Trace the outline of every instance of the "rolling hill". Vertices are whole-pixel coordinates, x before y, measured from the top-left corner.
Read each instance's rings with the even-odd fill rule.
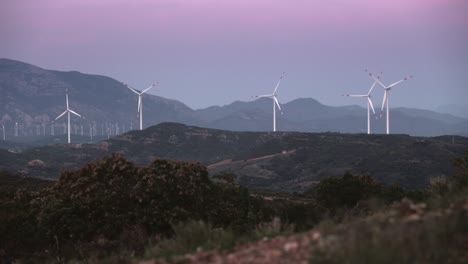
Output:
[[[112,153],[120,153],[140,165],[149,164],[153,159],[161,158],[200,162],[207,166],[211,174],[224,173],[236,173],[239,183],[252,188],[301,192],[325,177],[342,175],[347,171],[370,174],[378,180],[387,184],[399,183],[406,188],[414,188],[424,186],[430,177],[451,175],[453,169],[452,160],[461,155],[468,147],[468,137],[413,137],[406,135],[377,135],[355,134],[286,132],[237,132],[203,128],[173,123],[163,123],[140,131],[133,131],[117,137],[94,144],[54,145],[30,148],[20,153],[14,153],[0,150],[0,170],[5,170],[26,176],[50,178],[57,178],[61,170],[77,168],[91,161]]]

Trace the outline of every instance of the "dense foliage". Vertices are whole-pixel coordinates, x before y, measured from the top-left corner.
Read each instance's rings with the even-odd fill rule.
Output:
[[[96,251],[100,253],[118,248],[141,253],[149,237],[172,235],[174,224],[198,220],[212,223],[213,227],[231,228],[237,230],[245,230],[253,227],[268,216],[268,210],[262,208],[258,198],[251,197],[246,189],[235,184],[214,183],[209,179],[207,169],[200,164],[165,160],[156,160],[146,167],[139,168],[120,155],[114,155],[87,165],[78,170],[63,172],[58,182],[51,187],[35,192],[18,191],[1,200],[0,213],[4,222],[1,231],[2,243],[0,247],[15,255],[24,255],[24,251],[40,253],[42,249],[55,250],[51,254],[72,256]]]
[[[200,246],[210,249],[227,249],[243,241],[316,228],[320,229],[329,222],[345,224],[345,228],[337,228],[330,233],[335,237],[342,237],[339,248],[346,248],[346,252],[339,253],[332,247],[319,248],[318,255],[324,263],[340,263],[345,259],[354,259],[359,264],[361,254],[375,254],[369,257],[378,263],[387,256],[403,252],[405,256],[404,261],[411,257],[411,252],[405,250],[403,240],[414,242],[413,249],[421,252],[425,246],[435,250],[441,243],[426,244],[423,240],[427,237],[433,241],[444,241],[456,247],[459,239],[452,243],[451,238],[459,231],[466,235],[467,226],[462,224],[467,218],[464,206],[468,192],[468,153],[455,160],[455,173],[450,177],[433,178],[424,190],[408,191],[396,186],[383,186],[368,175],[354,175],[348,173],[341,177],[332,177],[324,179],[304,194],[292,195],[263,191],[250,191],[236,183],[236,176],[228,173],[217,175],[210,179],[206,167],[199,164],[166,160],[156,160],[144,167],[139,167],[122,156],[115,154],[87,165],[78,170],[63,172],[58,182],[54,183],[20,178],[1,173],[2,191],[0,195],[0,257],[7,256],[40,262],[44,260],[90,259],[97,258],[99,262],[106,259],[113,263],[122,260],[129,260],[132,256],[165,257],[191,252]],[[403,238],[392,244],[393,251],[386,251],[386,242],[394,232]],[[414,203],[404,197],[423,202],[438,212],[426,214],[423,206]],[[407,217],[422,219],[427,216],[423,226],[405,222]],[[453,252],[444,251],[435,259],[440,260]],[[356,219],[349,224],[344,216]],[[373,241],[367,240],[366,234],[373,237]],[[429,256],[422,255],[421,259],[427,261]],[[409,228],[415,232],[405,232]],[[362,243],[362,247],[352,246]]]

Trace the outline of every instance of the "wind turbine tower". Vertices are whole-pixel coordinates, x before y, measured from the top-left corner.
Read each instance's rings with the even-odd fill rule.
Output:
[[[279,110],[282,111],[278,100],[276,96],[277,95],[277,91],[281,81],[284,77],[285,76],[285,72],[283,72],[272,94],[254,96],[254,98],[271,98],[273,103],[273,132],[276,132],[276,108],[277,106]]]
[[[94,140],[93,139],[93,127],[90,123],[89,125],[89,129],[90,141]]]
[[[152,88],[156,86],[159,82],[154,83],[156,84],[152,84],[152,85],[141,92],[139,92],[135,89],[131,87],[128,85],[126,85],[128,89],[129,89],[133,92],[138,95],[138,108],[137,110],[139,114],[140,122],[140,130],[142,130],[143,126],[143,121],[142,102],[142,98],[143,94]]]
[[[355,95],[347,94],[342,96],[345,96],[359,98],[366,98],[367,100],[367,127],[368,125],[367,133],[370,134],[371,134],[370,114],[370,111],[371,109],[375,116],[375,112],[373,104],[371,97],[371,93],[377,83],[375,80],[367,94],[361,95]],[[380,73],[381,74],[377,77],[378,79],[380,78],[382,73]]]
[[[68,143],[72,142],[71,141],[70,132],[70,114],[73,114],[79,117],[83,118],[83,117],[74,111],[70,109],[69,105],[68,94],[68,89],[66,92],[66,110],[55,119],[54,121],[58,120],[58,119],[66,114],[67,114],[68,122],[68,127],[67,125],[68,131]]]
[[[384,88],[384,95],[382,104],[381,109],[381,116],[383,115],[383,111],[386,106],[386,134],[390,134],[390,123],[389,104],[389,98],[390,92],[394,86],[395,86],[403,82],[412,78],[413,77],[412,75],[404,77],[404,78],[387,86],[386,86],[377,78],[371,73],[369,71],[369,75],[378,83]]]

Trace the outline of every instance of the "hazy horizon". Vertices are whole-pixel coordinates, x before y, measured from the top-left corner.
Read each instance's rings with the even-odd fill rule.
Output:
[[[327,105],[365,105],[365,101],[341,97],[342,93],[366,93],[373,81],[364,72],[365,67],[376,73],[383,71],[382,82],[389,84],[411,73],[414,78],[395,88],[391,95],[391,107],[408,107],[434,110],[437,106],[451,104],[466,105],[468,77],[466,73],[468,69],[468,18],[464,15],[468,9],[468,2],[460,0],[440,1],[435,0],[385,1],[358,0],[354,1],[335,0],[326,2],[297,0],[287,1],[219,1],[209,0],[189,1],[173,0],[147,1],[71,1],[47,0],[34,2],[20,1],[0,3],[0,34],[3,40],[0,57],[22,61],[47,69],[66,71],[73,70],[85,73],[109,76],[141,90],[158,79],[161,85],[150,93],[180,101],[195,109],[229,104],[235,101],[250,101],[252,95],[270,93],[284,70],[288,73],[279,90],[279,99],[283,104],[298,98],[313,98]],[[377,109],[381,105],[382,88],[377,87],[373,101]]]

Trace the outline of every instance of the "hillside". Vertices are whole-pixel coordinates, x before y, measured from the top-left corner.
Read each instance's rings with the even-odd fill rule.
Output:
[[[7,170],[29,176],[52,178],[57,178],[61,170],[75,168],[101,157],[113,153],[120,153],[140,165],[145,165],[158,158],[164,158],[187,161],[196,161],[208,166],[211,174],[231,172],[239,176],[238,181],[242,184],[253,188],[301,192],[325,177],[342,175],[347,171],[370,174],[378,180],[387,184],[398,183],[407,188],[414,188],[423,186],[431,176],[444,176],[452,173],[452,159],[462,154],[468,147],[468,137],[438,137],[430,138],[412,137],[405,135],[376,135],[331,133],[269,132],[237,132],[202,128],[173,123],[164,123],[141,131],[132,131],[123,135],[95,144],[54,145],[30,148],[20,153],[5,152],[0,163],[0,170]]]
[[[343,176],[324,179],[302,194],[248,189],[233,182],[230,173],[210,178],[207,168],[196,163],[158,159],[144,166],[138,166],[118,153],[86,164],[77,169],[64,172],[58,181],[48,181],[21,177],[0,171],[0,218],[4,221],[0,228],[1,246],[0,259],[7,263],[38,263],[78,261],[96,263],[290,263],[309,261],[313,263],[445,263],[465,263],[468,225],[468,202],[466,198],[468,183],[468,151],[462,156],[457,156],[453,163],[454,174],[433,178],[427,186],[414,190],[405,190],[398,186],[384,186],[368,175],[347,173]],[[145,135],[147,139],[158,134],[184,131],[179,124],[164,124]],[[253,158],[241,154],[249,162],[296,154],[297,150]],[[192,127],[185,127],[186,134],[204,136],[215,131]],[[446,138],[434,138],[433,143],[445,143]],[[289,141],[286,134],[277,138]],[[233,157],[231,163],[243,162]],[[297,139],[304,138],[300,135],[292,135]]]

